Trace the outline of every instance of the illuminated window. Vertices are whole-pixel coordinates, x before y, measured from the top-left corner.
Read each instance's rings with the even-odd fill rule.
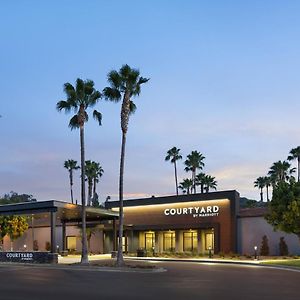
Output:
[[[214,234],[212,233],[206,233],[205,236],[205,249],[208,250],[209,250],[209,248],[213,250],[214,248]]]
[[[155,236],[154,232],[146,232],[145,235],[145,249],[148,250],[153,250],[153,248],[155,245]]]
[[[76,236],[67,236],[66,241],[67,239],[67,249],[70,250],[76,250]]]
[[[193,231],[188,231],[190,232],[184,232],[183,235],[183,251],[190,251],[197,250],[197,243],[198,245],[197,236],[197,232]]]
[[[163,235],[163,251],[175,251],[175,233],[174,231],[170,231],[168,232],[164,232]]]

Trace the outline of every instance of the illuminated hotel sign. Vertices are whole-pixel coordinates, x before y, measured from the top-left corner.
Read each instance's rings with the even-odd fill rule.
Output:
[[[194,207],[174,208],[168,208],[164,210],[164,215],[169,216],[187,215],[191,215],[195,218],[200,217],[211,217],[218,216],[220,208],[216,205],[212,206],[200,207]]]

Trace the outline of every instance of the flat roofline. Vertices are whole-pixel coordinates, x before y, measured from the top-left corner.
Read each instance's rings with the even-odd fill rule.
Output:
[[[72,204],[68,202],[61,201],[55,200],[45,200],[47,201],[42,201],[26,202],[10,204],[0,205],[0,214],[7,214],[5,215],[12,214],[10,215],[17,214],[34,214],[46,212],[57,211],[58,209],[73,210],[71,209],[77,210],[81,210],[81,205],[76,204]],[[94,207],[86,206],[86,213],[93,213],[107,216],[118,217],[118,213],[105,208],[98,208]]]
[[[206,193],[202,193],[183,195],[177,195],[157,197],[152,197],[135,199],[131,199],[123,200],[124,207],[137,206],[151,205],[160,204],[165,204],[182,202],[199,201],[215,200],[222,199],[228,199],[233,201],[239,198],[239,193],[235,190],[227,190],[229,191],[212,192]],[[119,201],[108,201],[104,203],[106,208],[112,208],[119,207]]]

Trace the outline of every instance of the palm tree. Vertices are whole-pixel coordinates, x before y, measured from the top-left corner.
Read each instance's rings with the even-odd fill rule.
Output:
[[[99,180],[102,176],[104,172],[103,168],[102,167],[99,163],[94,162],[95,174],[93,175],[95,175],[93,179],[94,180],[93,187],[93,201],[95,201],[97,197],[96,189],[96,185],[99,181]]]
[[[108,73],[108,81],[111,86],[104,88],[103,92],[106,99],[111,101],[116,102],[122,101],[121,114],[121,120],[122,140],[120,160],[119,192],[119,199],[120,203],[119,212],[119,227],[117,263],[118,267],[124,265],[123,253],[122,252],[123,222],[123,185],[124,167],[125,153],[126,137],[128,129],[129,116],[137,110],[132,98],[140,95],[141,89],[141,85],[149,81],[149,79],[140,76],[139,70],[132,68],[126,64],[121,67],[119,71],[113,70]]]
[[[217,188],[217,180],[216,182],[215,177],[209,175],[205,175],[204,180],[204,187],[207,194],[211,188],[212,189],[216,190]]]
[[[254,182],[254,187],[258,187],[260,190],[260,196],[261,200],[259,201],[263,202],[263,189],[265,186],[265,178],[263,177],[258,177]]]
[[[205,181],[206,174],[204,173],[200,173],[198,174],[197,174],[195,179],[196,181],[196,185],[200,185],[201,191],[201,193],[204,193],[204,189]]]
[[[271,178],[267,176],[265,176],[264,179],[264,185],[266,188],[267,195],[267,199],[268,203],[270,201],[269,196],[269,188],[271,185]]]
[[[80,139],[81,161],[81,192],[82,214],[82,243],[81,264],[88,264],[88,254],[86,230],[86,211],[85,207],[86,203],[85,190],[85,155],[84,132],[84,125],[88,120],[88,116],[87,109],[92,107],[98,102],[101,97],[101,93],[94,88],[94,82],[90,80],[83,81],[83,80],[78,78],[76,81],[76,86],[74,87],[69,83],[64,83],[64,91],[67,97],[67,100],[63,100],[58,102],[56,106],[58,111],[62,111],[63,110],[67,113],[74,111],[75,115],[71,118],[69,122],[69,126],[71,130],[80,128]],[[98,122],[100,126],[101,124],[102,116],[100,112],[94,110],[93,116]]]
[[[188,179],[184,179],[179,185],[179,189],[180,189],[184,192],[182,193],[190,194],[190,191],[193,185],[193,184],[192,180],[187,178]]]
[[[167,151],[167,156],[165,157],[165,161],[171,161],[171,163],[174,163],[175,175],[175,179],[176,193],[178,196],[178,185],[177,172],[176,161],[182,159],[182,156],[180,154],[180,149],[173,147]]]
[[[68,170],[69,174],[70,185],[71,201],[72,205],[74,203],[73,196],[73,171],[78,169],[81,167],[77,166],[77,161],[71,159],[64,161],[64,168],[66,168]]]
[[[95,176],[96,178],[95,162],[91,161],[92,160],[89,160],[85,161],[85,172],[86,180],[88,184],[88,197],[87,206],[89,206],[91,205],[92,197],[93,183]]]
[[[300,182],[300,146],[297,147],[292,149],[291,148],[290,154],[287,159],[290,161],[291,161],[296,159],[297,160],[298,178],[298,182]]]
[[[295,168],[291,168],[291,164],[286,161],[281,161],[281,160],[274,163],[273,164],[270,169],[268,173],[272,181],[273,185],[278,183],[279,182],[289,180],[292,175],[295,171]]]
[[[196,192],[196,173],[197,169],[201,169],[200,170],[204,167],[204,163],[203,161],[205,158],[200,152],[196,151],[192,151],[187,157],[186,161],[185,162],[186,168],[185,166],[185,171],[191,171],[192,173],[193,188],[195,194]]]

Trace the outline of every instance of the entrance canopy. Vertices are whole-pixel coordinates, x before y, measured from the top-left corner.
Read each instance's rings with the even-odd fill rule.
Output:
[[[81,222],[81,205],[77,205],[61,201],[51,200],[47,201],[42,201],[21,203],[4,205],[0,205],[0,215],[40,215],[36,218],[39,223],[49,224],[49,214],[45,214],[48,213],[55,212],[57,221],[64,222]],[[118,213],[107,209],[86,206],[86,216],[87,222],[97,221],[104,220],[112,220],[118,218]]]
[[[21,203],[4,205],[0,205],[0,215],[24,215],[31,216],[31,226],[51,226],[51,252],[54,253],[57,251],[56,246],[56,238],[55,229],[57,224],[62,225],[63,235],[63,250],[65,250],[65,245],[66,223],[82,223],[82,206],[60,201],[52,200],[47,201],[42,201]],[[107,209],[86,206],[86,223],[95,222],[99,223],[106,220],[113,220],[114,224],[118,216],[118,212]]]

